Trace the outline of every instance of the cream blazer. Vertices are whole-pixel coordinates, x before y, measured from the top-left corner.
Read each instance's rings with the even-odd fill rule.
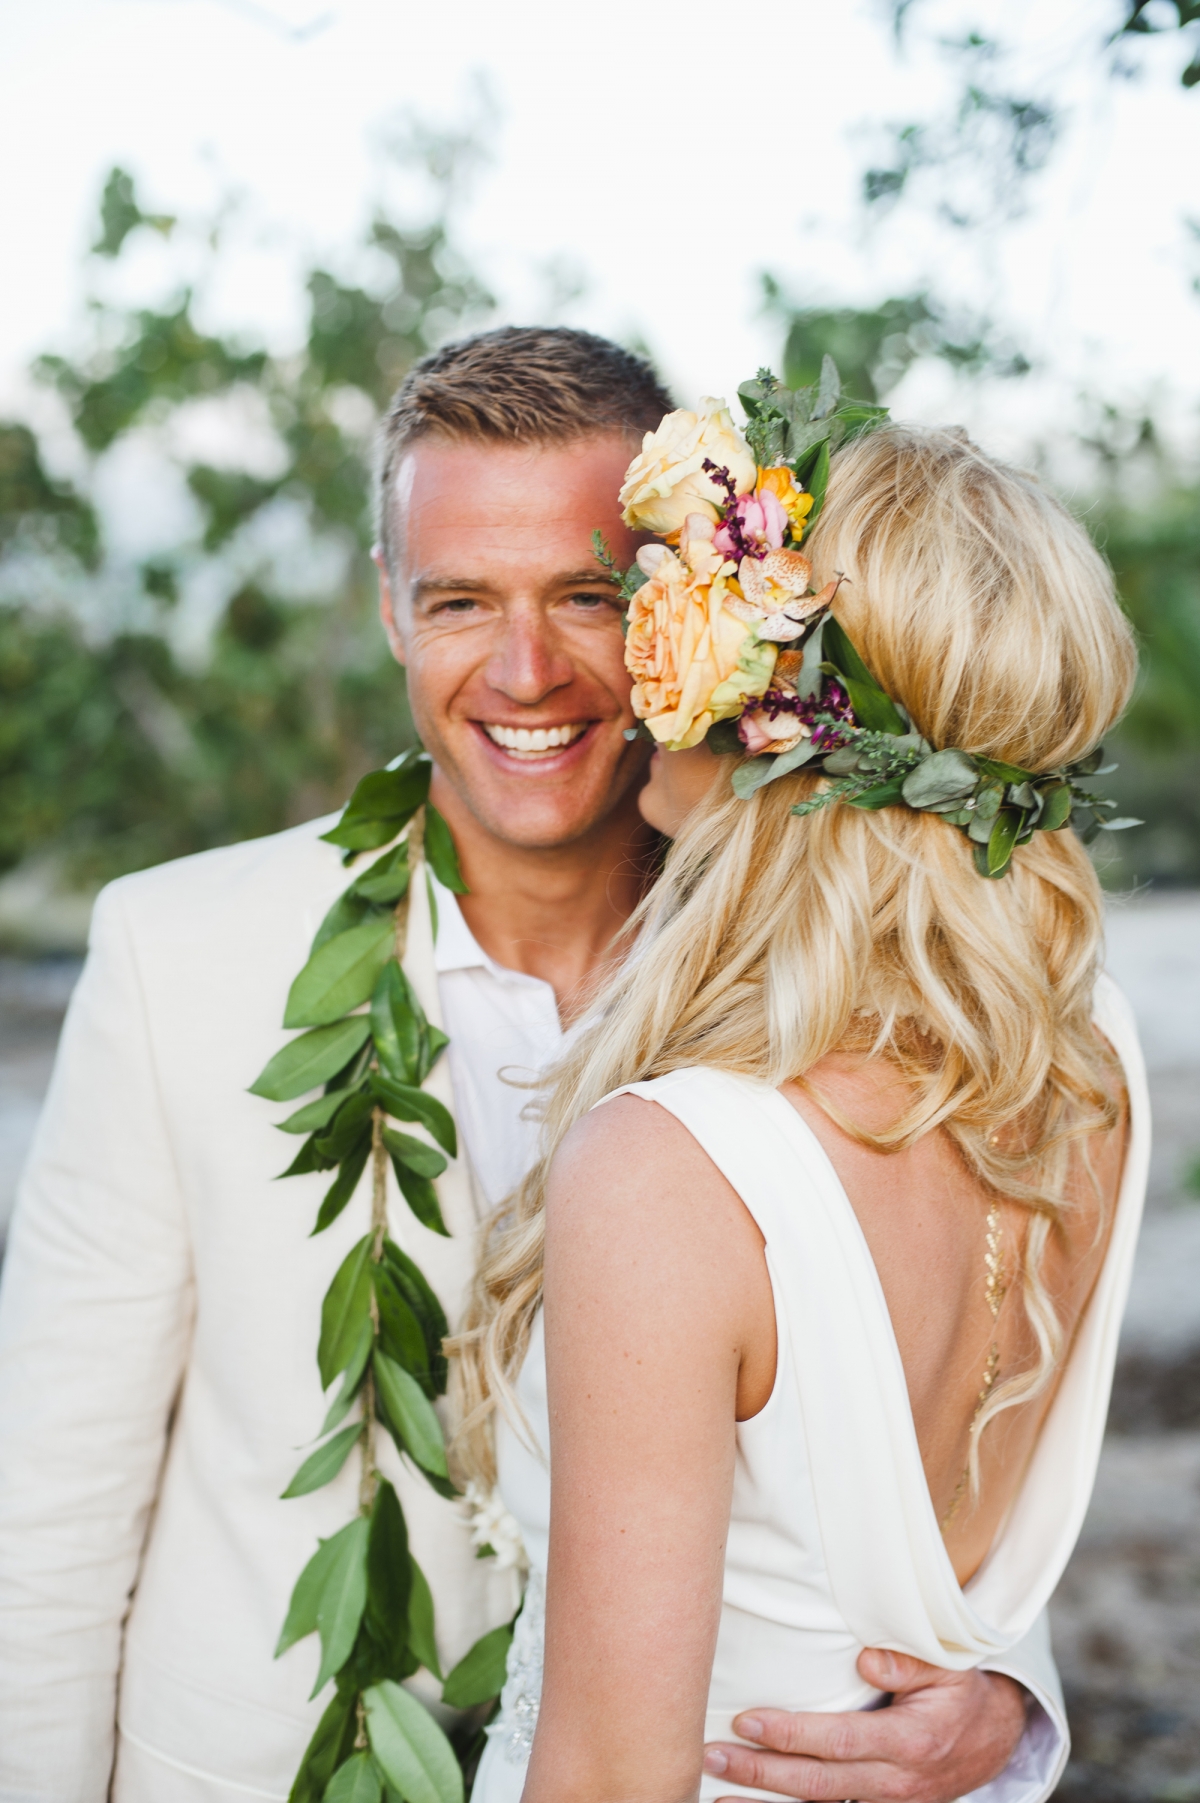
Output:
[[[113,1793],[117,1803],[190,1803],[192,1796],[286,1798],[303,1749],[332,1691],[309,1702],[319,1654],[315,1636],[272,1658],[293,1583],[318,1543],[354,1516],[356,1460],[329,1487],[293,1501],[279,1499],[323,1420],[323,1399],[315,1358],[322,1297],[339,1263],[367,1226],[367,1184],[326,1234],[309,1237],[328,1174],[274,1181],[299,1144],[271,1125],[292,1110],[249,1095],[248,1086],[281,1043],[284,1000],[322,916],[349,880],[335,848],[318,841],[333,819],[129,876],[108,887],[97,902],[86,968],[70,1004],[58,1061],[14,1216],[0,1298],[0,1797],[8,1803],[102,1803],[109,1793],[117,1709],[123,1741]],[[432,1584],[443,1669],[517,1607],[516,1577],[474,1557],[461,1505],[444,1501],[396,1459],[386,1437],[380,1463],[400,1491],[415,1554]],[[392,1233],[428,1275],[453,1322],[471,1274],[478,1217],[472,1176],[461,1157],[437,1185],[451,1240],[425,1230],[393,1191]],[[431,1020],[441,1024],[425,884],[414,884],[406,970]],[[426,1087],[452,1106],[445,1059]]]
[[[349,880],[336,850],[318,839],[332,818],[123,878],[103,892],[13,1222],[0,1292],[0,1803],[189,1803],[283,1800],[330,1690],[309,1701],[318,1661],[315,1636],[272,1659],[292,1587],[317,1543],[350,1520],[356,1505],[354,1460],[333,1484],[302,1499],[279,1500],[324,1417],[315,1353],[322,1295],[343,1256],[367,1228],[366,1186],[325,1235],[308,1237],[328,1176],[275,1180],[297,1146],[272,1126],[290,1110],[248,1094],[248,1086],[281,1043],[285,997],[322,916]],[[416,1555],[433,1588],[443,1668],[517,1607],[515,1576],[474,1558],[462,1512],[393,1460],[386,1441],[380,1461],[401,1492]],[[438,1183],[450,1240],[427,1232],[393,1194],[392,1232],[425,1271],[454,1322],[472,1269],[479,1208],[463,1157]],[[1066,1756],[1065,1720],[1043,1618],[1020,1646],[986,1664],[1021,1679],[1042,1705],[1001,1787],[979,1794],[1006,1803]],[[415,884],[406,968],[431,1020],[441,1024],[425,885]],[[445,1059],[427,1087],[452,1103]]]

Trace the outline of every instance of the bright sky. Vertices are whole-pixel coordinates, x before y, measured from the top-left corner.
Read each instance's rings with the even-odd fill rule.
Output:
[[[1032,215],[1008,231],[963,237],[904,210],[891,225],[867,234],[856,199],[877,124],[916,116],[950,93],[951,74],[926,53],[898,59],[881,0],[781,0],[751,11],[722,0],[612,0],[586,8],[552,0],[457,0],[418,7],[399,0],[0,0],[0,150],[6,278],[0,285],[0,405],[19,404],[24,361],[52,344],[69,345],[81,303],[80,257],[92,235],[103,174],[116,162],[135,174],[144,206],[200,213],[233,187],[248,194],[243,248],[212,304],[215,315],[286,345],[301,332],[295,271],[302,252],[337,259],[369,214],[378,179],[370,145],[397,110],[414,105],[436,123],[463,119],[481,76],[495,104],[494,158],[473,181],[459,236],[512,319],[547,317],[553,266],[579,272],[586,290],[557,317],[647,343],[682,397],[725,392],[778,351],[778,330],[759,315],[759,271],[772,268],[804,300],[867,302],[930,282],[942,293],[989,307],[1044,364],[1043,374],[969,404],[940,372],[914,373],[902,391],[903,411],[960,418],[983,405],[998,449],[1054,426],[1082,388],[1127,402],[1158,386],[1182,421],[1200,399],[1200,314],[1184,221],[1195,200],[1200,93],[1179,88],[1180,44],[1151,42],[1139,82],[1109,81],[1098,56],[1081,54],[1105,22],[1094,0],[932,0],[929,19],[949,30],[974,26],[1017,43],[1072,121],[1066,148],[1031,189]],[[161,292],[165,253],[145,245],[128,280],[148,298]]]

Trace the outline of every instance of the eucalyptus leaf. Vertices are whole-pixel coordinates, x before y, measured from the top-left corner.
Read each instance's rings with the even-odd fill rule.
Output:
[[[835,362],[829,354],[825,353],[822,359],[816,403],[813,418],[823,418],[835,409],[841,397],[841,381]]]
[[[1063,781],[1050,786],[1043,790],[1043,808],[1038,823],[1039,830],[1049,831],[1058,830],[1066,825],[1069,820],[1071,808],[1071,797],[1068,785]]]
[[[250,1093],[278,1102],[293,1100],[337,1075],[370,1036],[370,1020],[364,1016],[355,1016],[301,1035],[276,1053],[250,1088]]]
[[[735,793],[743,799],[748,799],[763,786],[801,767],[820,755],[819,749],[813,746],[811,739],[806,739],[790,750],[774,756],[765,756],[751,759],[734,771],[732,782]]]
[[[362,1423],[354,1423],[340,1432],[318,1449],[305,1461],[282,1494],[282,1499],[288,1499],[308,1494],[330,1482],[340,1472],[352,1448],[362,1435]]]
[[[371,1749],[388,1782],[410,1803],[463,1803],[463,1777],[450,1742],[425,1708],[402,1687],[388,1679],[364,1691],[363,1700]]]
[[[875,811],[895,804],[901,800],[904,778],[898,774],[882,784],[873,786],[856,795],[846,796],[847,804],[865,811]]]
[[[366,1562],[368,1520],[360,1515],[334,1539],[338,1544],[338,1553],[330,1563],[317,1603],[317,1630],[321,1640],[322,1656],[312,1696],[316,1696],[332,1676],[345,1664],[354,1646],[366,1601]]]
[[[447,889],[457,894],[467,893],[467,887],[462,878],[457,852],[447,823],[438,810],[431,804],[426,807],[424,846],[427,862],[437,880]]]
[[[989,874],[995,876],[1002,874],[1010,861],[1013,849],[1023,824],[1022,816],[1019,810],[1009,807],[1004,807],[997,813],[987,848],[987,858]]]
[[[364,1321],[369,1321],[372,1289],[370,1264],[371,1236],[367,1235],[358,1242],[347,1255],[335,1276],[323,1301],[320,1337],[317,1358],[323,1388],[328,1388],[336,1376],[350,1364],[356,1353]]]
[[[505,1624],[482,1636],[452,1670],[444,1681],[442,1701],[451,1707],[465,1709],[484,1703],[499,1695],[506,1679],[506,1661],[513,1634],[512,1626]]]
[[[903,780],[903,800],[914,809],[930,808],[973,793],[979,779],[975,765],[965,754],[952,749],[935,752],[925,759]]]
[[[383,1776],[371,1753],[364,1751],[354,1754],[338,1768],[324,1794],[323,1803],[381,1803],[384,1790]]]
[[[369,998],[385,962],[394,951],[394,923],[390,913],[377,914],[322,944],[291,985],[284,1020],[285,1027],[319,1026],[333,1022]]]
[[[824,759],[823,768],[828,775],[843,776],[852,774],[860,770],[861,752],[853,745],[847,745],[830,752]]]
[[[434,1633],[434,1606],[428,1582],[419,1564],[410,1554],[409,1565],[410,1587],[408,1613],[408,1638],[411,1649],[422,1665],[440,1680],[442,1676]]]
[[[417,1381],[395,1361],[376,1347],[373,1360],[377,1393],[391,1424],[401,1437],[404,1448],[423,1471],[446,1479],[448,1472],[442,1429],[432,1405]]]

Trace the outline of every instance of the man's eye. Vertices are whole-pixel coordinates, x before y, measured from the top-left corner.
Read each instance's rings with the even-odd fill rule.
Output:
[[[433,611],[438,614],[462,615],[474,609],[478,603],[471,597],[460,597],[440,602]]]
[[[579,592],[568,597],[573,604],[589,610],[595,611],[620,605],[614,591],[604,591],[602,592]]]

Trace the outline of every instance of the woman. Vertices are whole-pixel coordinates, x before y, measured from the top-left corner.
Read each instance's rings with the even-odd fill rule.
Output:
[[[1135,655],[1105,567],[1080,528],[1034,481],[987,458],[958,434],[884,427],[834,454],[824,510],[799,554],[805,511],[779,469],[694,457],[678,550],[648,547],[629,636],[637,707],[661,742],[642,808],[675,841],[628,965],[559,1072],[548,1104],[545,1157],[496,1231],[460,1357],[474,1460],[520,1523],[533,1570],[501,1711],[476,1785],[476,1803],[582,1803],[754,1795],[701,1773],[703,1742],[733,1738],[736,1712],[753,1704],[838,1711],[879,1701],[855,1671],[861,1648],[881,1645],[962,1670],[1023,1636],[1053,1590],[1078,1534],[1094,1474],[1145,1180],[1148,1124],[1140,1057],[1127,1006],[1100,972],[1102,898],[1085,850],[1061,821],[1083,806],[1078,771],[1128,699]],[[766,754],[739,766],[699,741],[718,720],[740,717],[741,742]],[[798,655],[834,601],[823,654]]]

